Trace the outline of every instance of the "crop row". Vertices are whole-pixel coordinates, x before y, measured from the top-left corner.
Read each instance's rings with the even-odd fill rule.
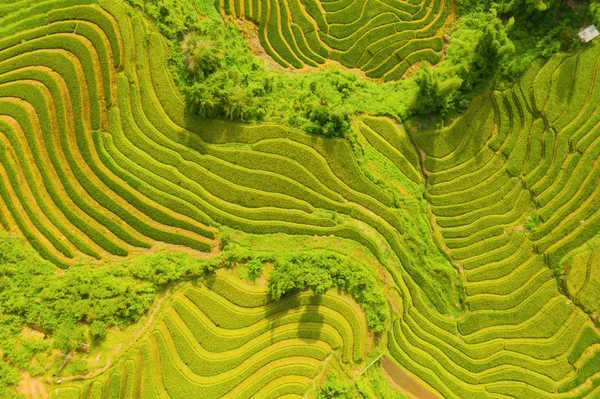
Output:
[[[20,31],[4,39],[0,45],[0,59],[3,83],[0,94],[4,102],[3,115],[11,120],[4,130],[10,147],[4,162],[15,187],[18,176],[9,160],[11,151],[31,151],[32,158],[19,166],[28,185],[20,185],[12,196],[7,192],[3,197],[5,202],[18,200],[22,205],[9,205],[14,220],[43,255],[61,265],[65,265],[76,256],[75,251],[97,258],[106,251],[115,255],[126,255],[128,245],[146,247],[151,246],[144,237],[173,244],[183,242],[186,246],[205,251],[212,247],[205,239],[214,237],[213,232],[192,220],[175,217],[172,211],[155,203],[149,203],[122,183],[103,166],[90,148],[90,133],[102,125],[102,114],[107,102],[105,96],[110,95],[111,83],[107,52],[107,35],[98,27],[107,26],[108,17],[96,8],[90,8],[89,13],[82,13],[84,20],[100,19],[99,25],[83,22],[77,24],[60,20],[64,15],[58,10],[52,11],[50,21],[59,20],[37,28]],[[37,211],[33,203],[48,217],[51,227],[44,223],[44,218],[34,216]],[[59,238],[63,236],[76,248],[68,248]],[[35,176],[39,174],[44,184],[40,191]],[[28,199],[22,187],[28,189],[34,200]],[[15,128],[25,133],[17,136],[11,133]],[[108,36],[116,40],[114,28]],[[84,239],[79,238],[80,232],[85,233]],[[26,215],[18,214],[21,207]],[[108,191],[118,195],[109,196]]]
[[[371,77],[389,80],[400,79],[409,66],[424,60],[434,64],[439,61],[443,43],[438,31],[445,22],[449,11],[449,2],[442,0],[428,0],[416,5],[402,2],[393,4],[371,0],[356,0],[349,2],[322,3],[312,0],[301,1],[297,0],[220,0],[221,11],[239,18],[248,18],[258,23],[261,43],[271,57],[285,67],[291,66],[298,68],[323,64],[327,58],[335,60],[350,68],[360,68]]]
[[[589,241],[598,232],[598,186],[598,149],[597,111],[600,100],[595,86],[588,83],[596,78],[600,46],[591,46],[574,56],[559,56],[547,62],[535,62],[513,89],[487,96],[469,108],[465,114],[442,131],[420,132],[414,138],[427,155],[424,164],[427,171],[427,199],[442,241],[452,258],[463,269],[466,309],[452,327],[434,320],[439,317],[421,308],[414,309],[397,322],[389,337],[389,351],[397,361],[420,376],[447,397],[499,397],[505,395],[516,397],[591,397],[599,391],[600,365],[594,351],[587,352],[583,349],[599,345],[600,337],[585,314],[562,295],[555,281],[553,271],[565,255]],[[587,82],[578,92],[573,89]],[[566,92],[573,93],[570,98],[563,97]]]
[[[514,394],[515,384],[544,398],[564,392],[588,392],[583,380],[596,378],[595,359],[584,350],[600,341],[584,315],[561,296],[546,270],[548,260],[584,241],[597,224],[593,181],[594,132],[576,118],[563,127],[549,126],[533,109],[529,91],[516,88],[480,101],[445,131],[418,135],[415,140],[426,154],[427,197],[439,237],[464,272],[465,312],[453,319],[437,311],[448,300],[422,267],[405,253],[402,219],[392,208],[392,195],[363,176],[349,143],[312,137],[274,125],[242,126],[219,121],[202,121],[186,114],[165,69],[162,43],[156,34],[148,35],[141,17],[129,18],[115,1],[100,2],[106,11],[56,10],[50,24],[41,23],[33,10],[31,25],[8,18],[23,29],[3,40],[0,87],[23,133],[5,128],[3,174],[5,191],[7,225],[22,219],[22,230],[48,248],[61,230],[68,232],[82,220],[107,239],[106,244],[92,234],[63,248],[105,255],[111,243],[125,251],[157,241],[183,243],[190,248],[209,241],[211,221],[249,232],[340,236],[360,242],[385,266],[390,255],[399,258],[401,266],[390,270],[403,295],[403,310],[389,336],[389,350],[394,358],[448,397],[496,397],[503,392]],[[128,358],[135,363],[135,395],[146,397],[207,393],[240,397],[300,390],[318,372],[320,360],[336,350],[343,362],[360,361],[366,348],[365,321],[340,297],[303,294],[275,303],[222,282],[215,290],[191,289],[178,296],[155,329]],[[417,184],[421,182],[419,161],[408,137],[397,139],[398,130],[366,117],[362,131],[371,144]],[[102,392],[129,393],[127,367],[123,362],[115,377],[102,378]],[[350,222],[340,224],[321,214],[320,209],[332,210],[369,226],[369,234]],[[362,60],[384,60],[389,42],[381,42],[377,53],[370,53]],[[51,209],[60,228],[49,219],[36,219],[39,229],[30,220],[45,209]],[[43,185],[18,194],[13,187],[30,187],[38,174]],[[579,167],[584,176],[571,176],[561,171],[562,166]],[[582,114],[592,120],[596,115],[587,103]],[[417,9],[406,3],[400,11],[409,14]],[[45,183],[59,182],[55,196]],[[280,14],[288,3],[271,3]],[[331,23],[323,16],[314,18],[315,24]],[[83,393],[99,392],[96,382]],[[26,211],[22,203],[43,207]],[[54,247],[51,255],[67,257]],[[559,179],[546,179],[544,169]],[[272,343],[266,337],[271,330],[275,333]],[[579,223],[578,216],[585,216],[590,222]],[[72,22],[80,13],[84,22]],[[304,6],[311,17],[311,2]],[[574,196],[561,195],[563,188]],[[55,2],[57,10],[67,4]],[[51,10],[45,3],[40,12]]]
[[[306,305],[313,302],[310,295],[302,294],[290,297],[281,302],[268,302],[249,307],[240,307],[230,302],[225,295],[233,293],[240,300],[239,294],[266,298],[266,291],[248,292],[242,284],[219,276],[216,291],[203,287],[188,287],[175,293],[174,302],[165,309],[146,335],[125,355],[124,359],[97,378],[61,388],[57,391],[58,397],[69,394],[74,397],[95,398],[103,397],[120,398],[186,397],[191,394],[212,398],[267,397],[283,392],[303,393],[314,376],[318,373],[322,361],[327,357],[353,347],[358,342],[360,346],[355,355],[362,356],[365,350],[363,337],[367,327],[364,315],[354,312],[357,308],[350,298],[331,293],[320,297],[319,305]],[[213,309],[214,303],[221,303],[232,315],[225,315],[217,322]],[[360,357],[350,357],[347,361],[361,361]],[[196,302],[189,301],[188,297],[194,297]]]

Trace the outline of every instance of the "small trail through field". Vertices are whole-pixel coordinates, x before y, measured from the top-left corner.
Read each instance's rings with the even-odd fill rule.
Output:
[[[21,374],[22,379],[19,383],[18,388],[18,392],[22,394],[29,399],[48,399],[48,394],[44,385],[40,378],[34,378],[30,376],[27,372],[23,371]]]

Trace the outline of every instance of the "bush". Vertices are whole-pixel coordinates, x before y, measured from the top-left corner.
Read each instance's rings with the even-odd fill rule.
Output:
[[[160,286],[183,279],[193,278],[202,276],[215,270],[214,264],[209,262],[205,262],[201,259],[179,252],[166,252],[162,253],[158,253],[136,258],[136,259],[125,264],[125,266],[133,276],[143,280],[148,281],[155,285]]]
[[[336,371],[332,371],[327,377],[325,381],[321,387],[318,395],[318,399],[346,399],[357,398],[361,397],[353,386],[352,386],[347,382],[341,379]]]
[[[75,358],[69,362],[69,373],[75,375],[84,375],[88,373],[89,372],[88,365],[86,360],[81,358]]]
[[[460,98],[459,90],[463,82],[460,78],[456,76],[450,79],[445,79],[435,70],[431,68],[424,62],[420,71],[416,74],[415,79],[416,83],[419,88],[415,104],[415,108],[418,113],[425,114],[435,112],[439,112],[444,115],[455,108]]]
[[[261,260],[259,259],[252,259],[247,263],[249,279],[254,280],[255,280],[259,277],[260,277],[263,271],[263,264]]]
[[[68,352],[79,348],[80,344],[85,343],[84,331],[81,327],[77,327],[74,322],[66,322],[61,325],[54,331],[53,338],[53,343],[54,347],[63,351]]]
[[[89,334],[92,339],[96,339],[105,337],[108,331],[106,323],[102,321],[98,320],[94,320],[91,324],[88,331]]]
[[[357,262],[334,253],[320,250],[284,256],[277,258],[274,269],[269,278],[268,286],[271,297],[275,299],[279,299],[288,294],[310,289],[317,294],[323,294],[332,287],[338,287],[350,294],[360,303],[366,313],[368,325],[377,333],[382,332],[388,315],[387,302],[383,293],[374,277],[361,265]]]

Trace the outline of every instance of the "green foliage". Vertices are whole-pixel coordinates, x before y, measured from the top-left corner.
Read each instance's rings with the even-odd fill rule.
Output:
[[[69,330],[78,322],[91,322],[98,320],[104,321],[110,325],[124,325],[136,319],[147,310],[154,297],[155,288],[147,282],[139,280],[128,274],[126,268],[122,265],[109,266],[103,268],[75,267],[64,274],[57,274],[54,265],[41,259],[30,249],[12,240],[0,240],[0,258],[4,260],[0,265],[0,279],[2,283],[0,294],[0,310],[4,313],[20,316],[23,321],[43,331],[52,332],[61,327],[65,330]]]
[[[197,2],[193,1],[165,0],[127,0],[131,6],[140,8],[151,18],[164,36],[170,39],[176,39],[181,40],[184,34],[197,27],[200,17],[203,13]]]
[[[63,351],[67,352],[78,349],[82,343],[85,343],[84,330],[81,326],[77,326],[72,320],[64,320],[53,332],[53,343],[54,347]]]
[[[208,118],[222,118],[247,122],[266,121],[281,122],[314,134],[343,138],[351,131],[350,118],[356,114],[390,115],[402,120],[410,116],[438,112],[444,115],[463,108],[474,94],[496,78],[500,83],[515,80],[536,57],[547,57],[559,50],[569,48],[576,32],[573,27],[580,26],[582,22],[591,20],[594,8],[583,17],[578,17],[554,0],[514,0],[509,3],[486,0],[461,1],[460,16],[451,27],[450,40],[445,59],[434,69],[425,60],[421,69],[407,80],[388,83],[377,83],[337,69],[327,69],[302,73],[290,73],[266,68],[265,63],[251,52],[241,29],[231,23],[204,17],[196,12],[194,21],[181,17],[175,21],[150,16],[159,21],[158,27],[169,40],[171,49],[170,55],[175,74],[189,106],[195,113]],[[172,35],[173,30],[186,34]],[[524,20],[531,14],[531,21]]]
[[[276,258],[275,267],[269,278],[269,292],[272,298],[279,299],[287,294],[309,289],[318,294],[323,294],[332,287],[338,287],[354,296],[365,310],[369,326],[377,333],[383,332],[385,322],[388,316],[387,302],[383,293],[376,280],[364,267],[354,260],[327,251],[315,250],[305,253],[283,255]]]
[[[48,352],[51,346],[65,352],[79,349],[83,343],[88,343],[90,338],[95,339],[104,337],[111,326],[123,327],[134,322],[148,310],[158,291],[162,286],[172,282],[201,277],[221,266],[226,260],[218,258],[208,260],[194,257],[186,253],[166,252],[141,256],[131,261],[92,267],[88,265],[76,266],[63,273],[57,273],[54,265],[43,259],[32,249],[19,240],[0,238],[0,348],[4,359],[0,365],[0,371],[4,371],[4,377],[0,376],[0,396],[4,397],[1,385],[11,386],[15,384],[13,366],[26,371],[36,354]],[[43,332],[53,340],[26,338],[20,333],[24,325]],[[85,361],[73,364],[75,374],[85,374]]]
[[[264,268],[263,262],[259,259],[252,259],[247,262],[248,274],[251,280],[255,280],[259,277],[260,277],[263,272],[263,268]]]
[[[170,40],[172,62],[178,82],[189,106],[198,115],[209,118],[221,118],[247,122],[266,121],[281,122],[314,134],[336,137],[343,137],[351,131],[350,116],[360,113],[387,115],[403,118],[407,115],[409,103],[415,90],[413,83],[397,82],[382,84],[370,81],[339,69],[331,69],[295,74],[266,68],[264,61],[253,55],[240,28],[229,22],[220,22],[210,19],[203,19],[189,26],[189,32],[180,40]]]
[[[91,338],[94,339],[100,338],[105,337],[108,331],[106,323],[100,320],[95,320],[90,324],[88,332]]]
[[[525,224],[525,228],[530,231],[532,231],[536,229],[540,226],[541,222],[541,220],[538,213],[537,212],[533,212],[532,214],[528,216],[526,221]]]
[[[455,108],[459,99],[459,90],[463,82],[457,75],[447,80],[437,69],[433,69],[423,62],[421,70],[416,75],[415,79],[419,89],[415,105],[416,109],[421,113],[425,114],[433,112],[439,112],[443,115]]]
[[[69,374],[76,375],[84,375],[88,373],[89,372],[88,365],[86,360],[81,358],[75,358],[71,360],[70,360],[67,367],[68,367]]]
[[[213,272],[218,266],[218,260],[205,260],[200,258],[196,258],[182,252],[167,252],[163,253],[151,254],[132,260],[124,265],[133,276],[143,280],[148,281],[157,286],[162,286],[175,281],[200,277]]]
[[[452,111],[464,107],[468,102],[468,98],[474,90],[485,85],[497,75],[498,68],[514,54],[514,46],[507,36],[506,26],[499,20],[494,12],[473,12],[462,17],[453,26],[454,31],[451,36],[446,58],[434,69],[424,64],[414,77],[419,89],[414,106],[416,114],[425,114],[437,111],[443,116]]]
[[[357,391],[362,395],[362,399],[378,399],[382,398],[389,399],[407,399],[408,397],[402,394],[396,387],[392,385],[389,379],[383,373],[383,368],[378,360],[375,364],[368,369],[358,378],[354,381]]]
[[[18,383],[19,379],[19,375],[18,370],[11,366],[6,362],[0,358],[0,397],[9,399],[13,398],[22,397],[19,395],[17,395],[13,387]]]
[[[327,377],[325,381],[322,385],[318,394],[318,399],[357,399],[362,397],[354,387],[340,377],[337,371],[332,371]]]

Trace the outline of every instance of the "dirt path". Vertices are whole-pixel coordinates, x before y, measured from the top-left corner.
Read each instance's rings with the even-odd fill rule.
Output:
[[[430,390],[418,379],[401,368],[392,360],[388,357],[384,355],[382,363],[384,374],[387,378],[405,394],[414,399],[440,399],[441,397]]]
[[[34,378],[30,376],[27,372],[24,371],[20,373],[22,378],[18,385],[18,392],[22,394],[29,399],[48,399],[48,394],[46,388],[40,378]]]

